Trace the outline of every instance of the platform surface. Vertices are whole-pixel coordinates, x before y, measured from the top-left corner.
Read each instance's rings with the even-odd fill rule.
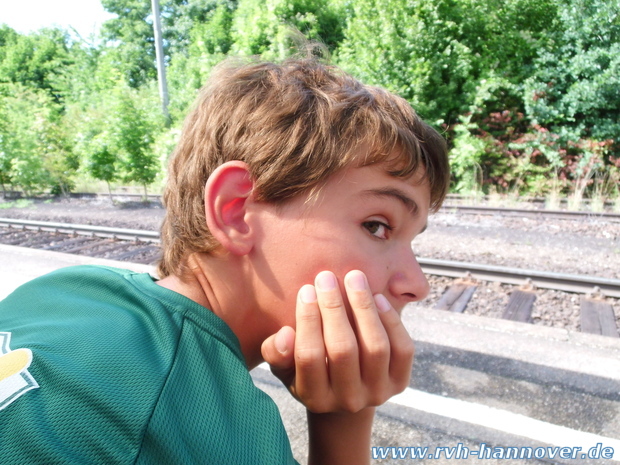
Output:
[[[149,272],[153,270],[152,266],[100,259],[84,256],[67,254],[50,251],[24,248],[0,244],[0,301],[20,285],[37,277],[60,268],[74,265],[95,264],[114,266],[144,272]]]

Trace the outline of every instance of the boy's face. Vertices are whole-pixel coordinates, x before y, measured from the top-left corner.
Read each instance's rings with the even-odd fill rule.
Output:
[[[332,271],[338,279],[342,294],[345,296],[342,280],[347,272],[356,269],[365,272],[372,294],[381,293],[388,299],[394,308],[400,311],[406,303],[423,299],[427,295],[429,286],[413,253],[411,241],[426,228],[430,199],[430,191],[428,183],[420,172],[408,179],[390,176],[381,164],[358,168],[349,168],[332,176],[325,184],[316,202],[307,202],[307,195],[302,195],[279,207],[261,203],[256,210],[259,228],[256,245],[250,253],[255,279],[255,296],[262,313],[273,323],[273,333],[284,325],[295,327],[295,312],[297,292],[305,284],[313,284],[316,275],[323,270]]]

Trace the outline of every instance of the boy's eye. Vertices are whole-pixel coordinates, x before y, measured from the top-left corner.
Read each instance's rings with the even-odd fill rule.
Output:
[[[383,239],[387,239],[389,234],[392,229],[389,225],[378,221],[368,221],[363,223],[364,228],[372,235],[378,238]]]

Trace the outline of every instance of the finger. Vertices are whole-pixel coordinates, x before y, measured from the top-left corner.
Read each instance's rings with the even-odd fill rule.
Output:
[[[323,324],[323,333],[328,362],[328,367],[332,390],[337,398],[342,400],[351,399],[360,394],[359,350],[356,337],[350,322],[335,275],[328,271],[323,271],[316,276],[315,283],[319,307]]]
[[[385,400],[389,382],[390,354],[391,349],[389,338],[378,313],[374,298],[371,292],[365,275],[361,271],[353,270],[346,275],[344,281],[347,294],[353,312],[359,349],[361,377],[365,384],[370,388],[369,392],[374,393],[377,402],[381,403]]]
[[[390,304],[388,300],[381,293],[374,296],[379,313],[378,313],[390,341],[390,376],[394,389],[393,394],[400,392],[408,386],[411,374],[415,350],[413,341],[404,326],[398,313]]]
[[[294,359],[295,331],[292,327],[285,326],[276,333],[265,340],[261,347],[261,353],[264,359],[270,366],[273,373],[288,387],[294,376],[294,369],[295,363]]]
[[[305,285],[299,291],[297,300],[296,317],[295,363],[296,375],[295,383],[292,392],[311,411],[318,410],[319,403],[324,402],[329,393],[329,379],[325,359],[326,355],[323,335],[321,315],[318,306],[315,288],[311,285]]]

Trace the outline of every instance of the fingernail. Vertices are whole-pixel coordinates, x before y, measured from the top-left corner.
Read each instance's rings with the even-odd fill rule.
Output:
[[[380,312],[386,312],[390,310],[391,306],[388,300],[381,294],[377,294],[373,297],[375,298],[375,302],[377,307]]]
[[[283,332],[278,332],[276,335],[274,343],[276,349],[280,354],[284,355],[288,352],[288,348],[286,340],[286,337],[281,333]]]
[[[327,271],[323,271],[317,275],[315,282],[316,286],[322,291],[330,291],[336,288],[337,283],[335,277],[331,272]]]
[[[365,275],[360,271],[351,271],[347,276],[347,283],[350,288],[355,291],[364,291],[367,287],[367,283]]]
[[[316,291],[313,285],[303,285],[299,292],[299,296],[302,302],[307,304],[316,302],[317,300]]]

